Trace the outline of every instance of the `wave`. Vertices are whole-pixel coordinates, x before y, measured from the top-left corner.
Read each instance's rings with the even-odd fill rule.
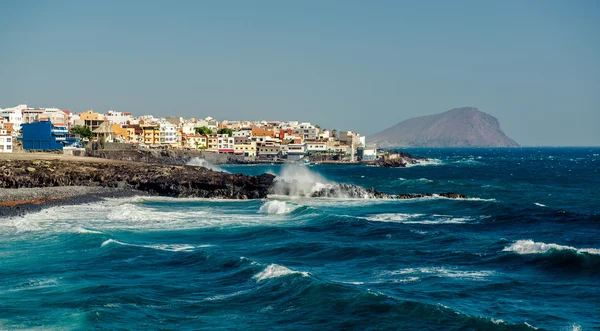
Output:
[[[264,203],[259,209],[259,213],[268,214],[286,214],[290,213],[296,209],[297,209],[297,206],[293,206],[289,204],[284,201],[275,200],[271,200]]]
[[[427,159],[423,160],[419,159],[415,159],[414,162],[415,163],[407,162],[406,167],[423,166],[435,166],[442,165],[445,163],[441,160],[437,159]]]
[[[373,194],[367,190],[357,185],[338,183],[328,180],[316,172],[312,171],[307,166],[289,164],[282,167],[280,172],[275,179],[275,183],[271,191],[271,195],[278,195],[296,197],[321,197],[341,199],[368,199],[375,198]]]
[[[186,165],[191,166],[196,166],[203,167],[207,169],[220,172],[224,172],[228,173],[227,171],[209,162],[202,158],[195,157],[190,160],[190,161],[186,163]]]
[[[367,220],[375,222],[389,222],[393,223],[416,224],[461,224],[471,222],[475,219],[468,217],[455,217],[448,215],[433,215],[417,214],[395,213],[384,213],[382,214],[378,214],[366,217]]]
[[[542,254],[548,252],[552,250],[566,250],[575,252],[581,254],[600,255],[600,249],[592,248],[577,249],[577,248],[569,246],[565,246],[552,243],[548,244],[541,242],[535,242],[532,240],[518,240],[518,241],[509,246],[506,247],[502,250],[505,251],[514,252],[521,255],[528,254]]]
[[[442,267],[422,267],[420,268],[406,268],[398,270],[380,272],[379,276],[387,277],[392,276],[409,276],[409,277],[399,279],[405,282],[417,281],[424,277],[436,277],[453,278],[473,280],[486,280],[491,276],[495,275],[495,271],[481,270],[473,271]]]
[[[546,205],[539,203],[535,202],[537,203],[533,203],[537,206],[542,207],[548,207]]]
[[[594,248],[578,248],[550,243],[548,244],[531,240],[520,240],[506,247],[502,251],[515,253],[526,258],[526,261],[546,268],[559,268],[572,272],[583,271],[600,272],[600,249]]]
[[[104,247],[110,244],[115,244],[124,246],[139,247],[159,250],[173,252],[190,252],[196,249],[201,248],[210,247],[213,245],[199,245],[193,246],[195,245],[181,244],[164,244],[144,245],[127,243],[112,239],[108,239],[101,244],[101,247]]]
[[[276,278],[292,274],[299,274],[304,277],[308,277],[311,275],[307,272],[301,272],[292,270],[286,267],[275,264],[270,264],[262,271],[252,277],[258,282],[273,278]]]

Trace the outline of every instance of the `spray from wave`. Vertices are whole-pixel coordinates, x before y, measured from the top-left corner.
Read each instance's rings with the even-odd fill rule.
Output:
[[[326,179],[322,176],[315,172],[311,171],[308,167],[300,165],[287,165],[282,168],[280,173],[277,177],[271,193],[277,195],[281,195],[295,197],[321,197],[345,199],[349,198],[362,199],[366,199],[375,198],[375,194],[359,186],[333,182]]]
[[[284,201],[272,200],[273,201],[268,201],[263,204],[259,209],[259,213],[268,214],[287,214],[291,212],[296,209],[296,207],[289,204]]]
[[[191,166],[198,166],[203,167],[210,170],[221,172],[228,172],[223,169],[201,158],[195,157],[190,160],[190,161],[186,163],[186,165]]]

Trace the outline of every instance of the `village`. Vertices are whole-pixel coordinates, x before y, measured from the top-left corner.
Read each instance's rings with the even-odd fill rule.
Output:
[[[289,121],[245,121],[219,120],[212,118],[155,117],[151,115],[134,116],[129,112],[109,110],[105,113],[99,113],[89,110],[85,112],[77,113],[57,108],[31,108],[26,105],[19,105],[15,107],[0,109],[0,153],[51,151],[68,153],[92,146],[96,149],[113,148],[117,146],[140,149],[196,150],[210,153],[231,155],[246,161],[306,161],[311,160],[345,162],[372,161],[378,158],[376,146],[368,145],[364,136],[352,131],[329,130],[309,122]]]

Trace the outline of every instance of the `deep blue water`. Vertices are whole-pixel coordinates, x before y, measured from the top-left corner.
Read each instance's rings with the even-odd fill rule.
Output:
[[[521,148],[517,149],[413,149],[408,152],[434,158],[437,164],[400,169],[342,165],[314,165],[299,169],[275,165],[222,167],[229,172],[250,174],[287,172],[303,180],[352,183],[390,193],[453,192],[468,194],[469,200],[432,198],[403,201],[277,197],[259,201],[222,201],[151,198],[114,199],[86,205],[57,207],[0,222],[0,329],[194,330],[199,329],[337,329],[378,330],[386,329],[465,330],[600,330],[600,148]]]

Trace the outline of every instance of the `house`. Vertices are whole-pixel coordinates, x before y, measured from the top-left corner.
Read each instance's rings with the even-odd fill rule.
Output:
[[[172,124],[167,122],[160,123],[159,132],[160,144],[165,145],[169,145],[173,146],[177,144],[177,131],[175,125]]]
[[[13,151],[13,138],[11,134],[6,130],[0,128],[0,153],[12,153]]]
[[[130,112],[120,112],[112,110],[109,110],[105,118],[113,123],[122,125],[127,124],[133,119],[133,117]]]
[[[127,125],[122,128],[123,134],[123,138],[124,138],[126,142],[138,144],[138,143],[142,143],[144,142],[143,135],[144,131],[140,125]]]
[[[308,152],[325,152],[327,151],[327,147],[326,142],[324,142],[310,141],[306,143],[307,147],[308,148],[306,148]]]
[[[373,146],[362,146],[358,148],[358,151],[357,156],[359,161],[372,161],[377,159],[377,149],[375,145],[371,145]]]
[[[25,105],[17,105],[19,106],[4,109],[0,109],[0,117],[5,121],[3,122],[8,122],[13,123],[14,127],[13,127],[15,131],[21,131],[21,126],[24,122],[23,121],[23,110],[28,107]]]
[[[287,156],[288,160],[292,161],[296,161],[301,159],[305,156],[306,152],[306,144],[288,144],[287,147]]]
[[[185,147],[193,149],[207,149],[207,147],[208,137],[204,135],[183,135],[183,139],[185,142]]]
[[[219,153],[234,153],[235,149],[234,150],[235,138],[231,137],[227,134],[218,134],[217,136],[218,150]]]
[[[256,157],[257,149],[256,141],[252,141],[249,137],[234,137],[234,153],[237,155],[243,155],[246,157]]]
[[[32,123],[27,123],[22,125],[22,135],[23,149],[27,151],[34,150],[62,150],[64,145],[68,143],[67,141],[68,131],[66,125],[60,126],[55,126],[49,121],[40,121]]]
[[[141,125],[141,127],[143,131],[143,143],[148,146],[153,145],[159,145],[160,143],[160,128],[158,125],[148,124],[143,124],[145,125]]]
[[[302,137],[306,140],[317,140],[318,138],[319,133],[319,129],[309,123],[301,123],[295,131],[295,135],[299,135]]]
[[[77,124],[90,127],[92,131],[96,129],[106,120],[104,115],[103,114],[95,113],[91,110],[88,110],[87,112],[79,114],[79,121],[74,122]]]
[[[218,137],[214,136],[208,136],[207,139],[207,150],[217,152],[218,150]]]

